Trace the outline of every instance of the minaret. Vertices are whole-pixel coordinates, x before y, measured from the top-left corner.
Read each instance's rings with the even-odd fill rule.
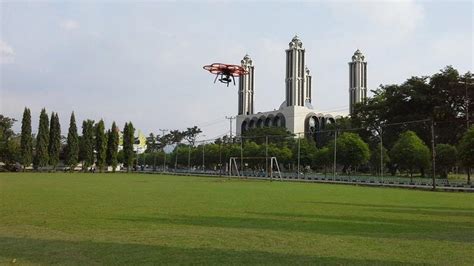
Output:
[[[254,67],[252,64],[252,59],[246,54],[241,61],[241,66],[249,73],[245,75],[239,77],[239,87],[238,96],[239,94],[238,113],[240,115],[248,115],[254,113]]]
[[[349,92],[350,98],[349,96],[350,101],[349,105],[350,109],[350,114],[354,113],[354,105],[357,103],[364,102],[367,97],[367,62],[365,62],[365,56],[357,49],[352,58],[352,62],[349,62]]]
[[[305,96],[305,89],[304,85],[305,77],[305,50],[303,47],[301,41],[296,35],[289,44],[289,49],[286,50],[286,106],[304,106]]]
[[[307,101],[310,103],[311,103],[312,97],[311,92],[312,76],[310,75],[310,71],[306,66],[305,68],[305,80],[304,84],[305,88],[305,101]]]

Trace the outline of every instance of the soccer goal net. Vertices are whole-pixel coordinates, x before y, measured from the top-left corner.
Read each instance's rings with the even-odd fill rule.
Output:
[[[281,178],[281,174],[279,165],[278,161],[276,157],[230,157],[229,162],[229,176],[248,177],[254,177],[271,178],[269,179],[277,178]]]

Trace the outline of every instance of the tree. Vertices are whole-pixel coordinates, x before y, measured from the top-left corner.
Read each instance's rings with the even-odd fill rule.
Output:
[[[313,140],[306,138],[300,138],[300,165],[303,166],[313,166],[318,148],[317,150],[316,144]],[[294,148],[293,154],[298,155],[297,145],[295,145]],[[295,156],[294,160],[296,160],[298,156]]]
[[[50,125],[49,136],[48,150],[49,162],[51,166],[52,165],[54,170],[56,168],[59,161],[59,157],[61,146],[61,137],[60,124],[58,114],[53,112],[51,115]]]
[[[474,126],[471,126],[469,130],[464,134],[459,144],[458,148],[459,154],[459,158],[462,165],[467,168],[468,178],[467,183],[469,184],[471,183],[470,176],[470,169],[474,167]]]
[[[124,164],[126,168],[127,166],[127,172],[129,172],[131,167],[133,163],[134,157],[133,145],[134,141],[134,132],[135,130],[132,123],[130,122],[125,124],[123,132],[123,142],[124,160]]]
[[[279,163],[282,164],[287,164],[291,163],[292,158],[293,154],[291,149],[285,146],[281,147],[273,143],[269,143],[268,148],[268,157],[276,157]]]
[[[23,170],[32,163],[33,149],[32,129],[31,126],[31,114],[30,109],[29,109],[25,107],[22,120],[21,137],[21,143],[20,147],[21,151],[21,163],[23,166]]]
[[[82,135],[80,139],[80,151],[79,153],[80,159],[83,163],[83,170],[85,171],[94,164],[94,121],[89,119],[84,121],[83,120],[82,129]]]
[[[188,156],[187,154],[188,162],[188,166],[191,162],[191,148],[193,148],[195,144],[197,136],[201,133],[202,133],[202,130],[196,126],[189,128],[181,133],[184,140],[185,139],[188,143]]]
[[[474,101],[466,101],[474,98],[474,85],[460,83],[469,79],[472,74],[468,72],[464,76],[460,76],[457,70],[448,65],[438,73],[428,76],[408,78],[404,83],[397,85],[382,85],[373,91],[374,96],[367,100],[366,104],[358,104],[352,117],[352,126],[374,130],[387,124],[401,123],[395,127],[385,127],[383,134],[384,144],[388,147],[392,147],[401,133],[409,130],[413,131],[427,144],[431,139],[430,124],[424,122],[404,124],[405,121],[410,121],[432,119],[442,123],[436,123],[436,140],[440,143],[454,144],[458,142],[465,130],[466,108],[466,102],[469,102],[472,108],[469,108],[472,118],[474,113]]]
[[[400,169],[404,170],[408,170],[412,179],[413,176],[413,172],[416,168],[420,168],[421,172],[430,165],[430,151],[424,142],[417,136],[415,132],[411,131],[407,131],[402,133],[399,138],[394,145],[390,152],[390,157],[393,163],[397,165]]]
[[[149,164],[153,165],[153,170],[156,170],[156,159],[157,153],[160,148],[161,144],[160,146],[159,140],[160,138],[152,133],[150,133],[146,140],[147,150],[146,148],[146,153],[152,153],[153,155],[153,161],[150,163]],[[145,163],[148,164],[148,161]]]
[[[150,133],[148,137],[146,139],[146,143],[147,147],[146,152],[148,153],[152,153],[157,150],[158,150],[158,144],[157,140],[158,138],[152,133]]]
[[[357,168],[359,165],[366,164],[370,158],[370,152],[368,144],[363,141],[358,134],[345,132],[337,138],[336,143],[336,159],[338,163],[343,165],[343,171],[345,172],[352,168]],[[334,149],[334,139],[327,146],[333,159]]]
[[[12,129],[13,124],[17,121],[16,120],[12,118],[6,117],[0,114],[0,145],[5,144],[5,143],[8,139],[14,135],[14,133]]]
[[[49,119],[45,108],[43,108],[40,115],[39,125],[38,130],[36,142],[36,146],[34,160],[33,159],[35,169],[38,169],[39,167],[43,167],[47,165],[49,160],[48,156],[49,136]]]
[[[107,155],[106,157],[107,165],[112,166],[112,171],[115,172],[118,163],[117,154],[118,156],[119,135],[119,130],[115,122],[113,122],[111,130],[108,131],[107,146]]]
[[[201,133],[202,133],[202,130],[196,126],[195,126],[191,128],[187,128],[187,130],[183,132],[182,133],[184,139],[193,147],[194,147],[197,136]]]
[[[17,170],[14,166],[15,162],[17,162],[20,158],[20,144],[19,146],[20,138],[16,137],[12,129],[12,127],[16,120],[8,117],[6,117],[0,114],[0,161],[5,163],[6,169],[13,170]]]
[[[102,172],[104,168],[106,161],[107,141],[107,137],[105,133],[105,129],[103,120],[102,119],[96,124],[95,129],[95,140],[96,160],[96,164],[100,172]]]
[[[371,167],[375,170],[375,173],[380,173],[381,171],[381,148],[382,150],[382,156],[383,158],[382,163],[382,167],[383,167],[389,163],[390,163],[390,158],[387,150],[384,146],[383,148],[379,142],[376,147],[372,150],[370,159],[370,163]]]
[[[317,151],[314,158],[315,162],[314,163],[316,167],[320,167],[324,169],[324,174],[326,178],[327,171],[327,167],[333,163],[333,152],[332,154],[328,147],[323,147]]]
[[[273,136],[270,138],[274,141],[279,140],[282,145],[288,144],[288,142],[284,140],[294,141],[294,135],[285,128],[281,127],[258,127],[254,128],[245,131],[241,134],[246,139],[251,139],[260,145],[265,143],[266,139],[264,138],[267,136]]]
[[[435,148],[436,154],[436,167],[437,171],[440,175],[443,178],[447,178],[449,170],[455,166],[457,161],[457,151],[455,147],[451,145],[447,144],[437,144]]]
[[[70,171],[74,171],[74,169],[76,166],[78,162],[79,156],[79,141],[77,129],[74,112],[71,113],[71,114],[69,127],[67,139],[66,154],[66,165],[70,167]]]
[[[183,132],[182,132],[178,130],[172,130],[168,135],[167,139],[168,138],[170,142],[170,143],[176,145],[175,147],[175,151],[176,150],[183,139],[184,137]],[[177,168],[178,160],[178,152],[176,152],[175,161],[175,168]]]
[[[341,132],[352,129],[352,121],[351,117],[345,116],[347,117],[336,117],[332,123],[327,123],[321,133],[317,131],[311,134],[312,139],[316,141],[317,148],[321,148],[327,146],[329,142],[333,141],[335,132]],[[358,133],[364,132],[361,129]],[[365,138],[361,138],[364,140],[365,142]]]

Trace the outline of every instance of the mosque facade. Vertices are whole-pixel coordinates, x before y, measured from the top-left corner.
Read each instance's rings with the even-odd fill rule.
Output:
[[[305,49],[300,39],[296,35],[291,41],[286,52],[285,93],[285,99],[277,110],[264,112],[255,112],[254,105],[254,67],[252,59],[247,55],[241,60],[241,65],[249,74],[239,77],[238,96],[238,113],[236,117],[236,134],[240,135],[249,129],[261,127],[283,127],[293,134],[305,133],[305,135],[321,130],[324,130],[327,125],[333,123],[337,117],[330,114],[318,113],[312,105],[312,77],[309,69],[306,65],[305,56]],[[367,94],[367,63],[363,54],[358,49],[352,57],[352,61],[349,64],[349,110],[352,114],[354,104],[365,101]]]

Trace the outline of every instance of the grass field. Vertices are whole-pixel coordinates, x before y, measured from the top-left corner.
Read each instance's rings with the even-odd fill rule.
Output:
[[[191,264],[238,264],[251,263],[284,264],[417,264],[474,265],[474,194],[437,192],[335,185],[241,180],[218,178],[168,176],[136,174],[71,174],[67,173],[45,174],[23,174],[1,173],[0,178],[0,264],[8,264],[15,259],[17,264],[144,264],[170,263]]]

